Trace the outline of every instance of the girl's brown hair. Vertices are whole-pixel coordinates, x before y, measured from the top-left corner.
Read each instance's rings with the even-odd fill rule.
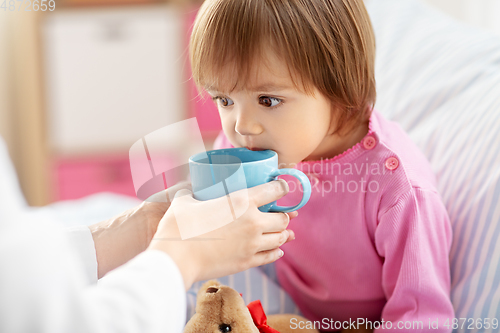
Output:
[[[226,87],[228,91],[244,86],[253,65],[262,60],[263,53],[269,48],[286,63],[295,86],[306,93],[311,93],[314,87],[331,101],[337,122],[336,132],[342,134],[361,122],[368,119],[376,98],[376,89],[374,76],[375,40],[370,20],[362,0],[206,0],[201,7],[195,21],[190,42],[190,56],[193,79],[197,85],[207,89],[213,87]],[[227,72],[228,68],[237,72],[238,82],[229,83],[221,77],[221,73]]]

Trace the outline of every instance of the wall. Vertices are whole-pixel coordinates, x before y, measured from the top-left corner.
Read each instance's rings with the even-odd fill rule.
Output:
[[[28,202],[33,205],[43,205],[48,203],[47,191],[48,187],[45,142],[43,126],[43,106],[38,29],[38,24],[41,12],[17,10],[11,10],[7,8],[0,16],[0,85],[0,133],[7,141],[10,153],[15,164],[23,191]]]

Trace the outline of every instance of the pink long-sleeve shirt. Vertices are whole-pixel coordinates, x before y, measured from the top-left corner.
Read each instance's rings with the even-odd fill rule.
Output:
[[[435,178],[428,161],[399,125],[384,118],[374,110],[370,118],[369,131],[362,141],[342,154],[330,159],[301,162],[295,167],[308,175],[312,186],[312,194],[308,203],[299,210],[299,216],[289,225],[296,235],[295,240],[282,246],[285,255],[275,263],[279,282],[295,301],[304,315],[318,324],[322,331],[335,331],[336,322],[369,320],[373,322],[381,319],[391,322],[392,330],[385,324],[374,332],[392,331],[423,332],[450,332],[454,312],[450,299],[449,253],[452,237],[450,222],[441,198],[436,189]],[[287,178],[291,192],[277,203],[287,205],[298,203],[302,194],[301,189],[293,178]],[[232,147],[222,132],[215,144],[216,148]]]

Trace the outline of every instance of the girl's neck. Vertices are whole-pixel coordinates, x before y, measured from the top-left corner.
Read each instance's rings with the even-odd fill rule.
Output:
[[[353,147],[358,143],[365,137],[369,130],[369,121],[364,121],[366,122],[361,123],[347,134],[344,136],[339,136],[338,134],[334,134],[327,136],[314,152],[305,159],[304,161],[327,159],[332,158],[341,154]]]

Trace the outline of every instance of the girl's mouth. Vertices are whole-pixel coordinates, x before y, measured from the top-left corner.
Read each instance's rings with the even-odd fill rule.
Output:
[[[254,151],[258,151],[267,150],[265,149],[255,147],[244,147],[248,149],[249,150]]]

